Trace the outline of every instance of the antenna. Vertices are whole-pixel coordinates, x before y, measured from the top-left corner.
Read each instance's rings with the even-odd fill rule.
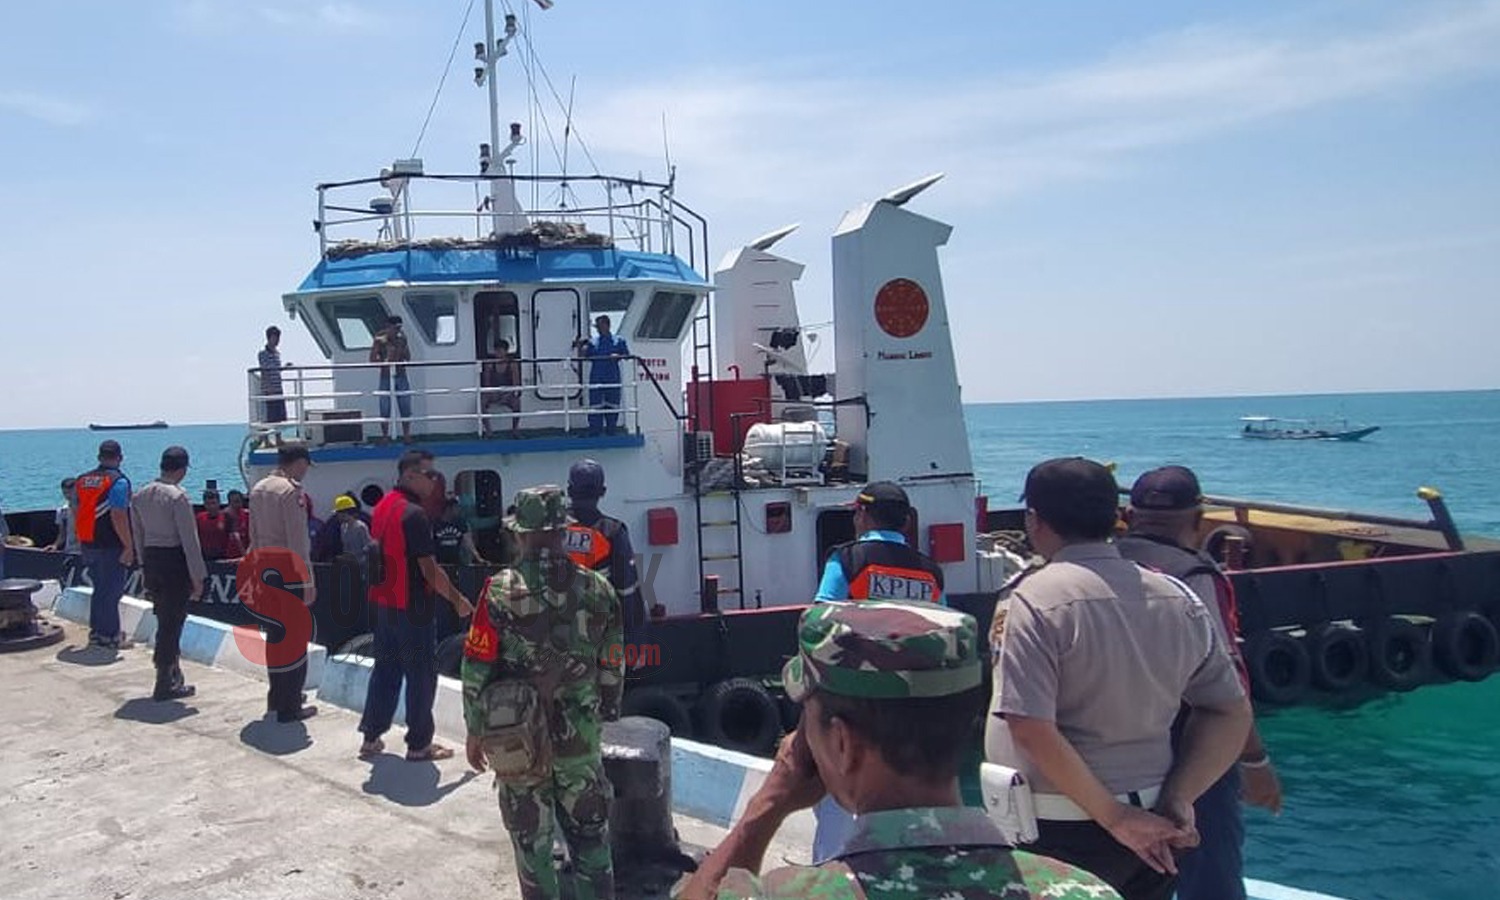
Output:
[[[674,171],[670,149],[669,136],[667,118],[667,112],[663,109],[662,116],[662,132],[665,164],[669,179]]]
[[[573,107],[576,89],[576,74],[571,78],[568,102],[565,112],[565,120],[563,150],[562,155],[562,179],[560,187],[559,209],[567,209],[569,187],[567,182],[569,153],[572,128]]]

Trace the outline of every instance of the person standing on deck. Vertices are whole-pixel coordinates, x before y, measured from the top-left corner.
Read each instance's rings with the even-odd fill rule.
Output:
[[[521,413],[521,391],[517,390],[522,384],[521,363],[511,355],[509,342],[503,338],[497,340],[493,355],[481,366],[482,408],[484,413],[481,417],[481,432],[485,437],[491,434],[489,410],[502,406],[515,414]],[[512,435],[519,430],[519,414],[511,415],[511,429]]]
[[[561,487],[546,484],[519,492],[506,523],[521,545],[520,559],[488,580],[465,644],[462,671],[467,760],[476,772],[495,765],[501,815],[512,842],[523,900],[553,900],[564,895],[553,857],[554,823],[558,824],[573,864],[569,896],[582,900],[603,900],[614,896],[614,876],[608,830],[613,789],[602,764],[602,722],[617,720],[623,691],[624,655],[617,652],[622,638],[620,608],[613,589],[603,576],[575,564],[566,554],[567,501]],[[507,725],[524,733],[520,742],[496,737],[487,748],[490,728]],[[539,712],[516,724],[517,701]]]
[[[445,500],[441,519],[433,526],[433,534],[437,560],[440,565],[453,566],[476,565],[490,565],[480,554],[473,541],[473,535],[463,517],[458,496],[448,496]]]
[[[230,534],[227,517],[220,503],[220,498],[217,490],[204,490],[202,497],[203,510],[197,513],[195,519],[199,542],[204,559],[214,561],[230,558],[228,553]]]
[[[1185,466],[1166,466],[1142,474],[1133,485],[1125,517],[1130,532],[1116,542],[1122,556],[1185,582],[1214,615],[1219,635],[1232,659],[1244,690],[1250,692],[1249,676],[1239,646],[1238,614],[1232,584],[1210,556],[1196,549],[1203,516],[1202,495],[1197,476]],[[1201,844],[1180,859],[1177,900],[1244,900],[1243,861],[1244,827],[1240,799],[1279,814],[1283,797],[1278,777],[1253,722],[1238,762],[1193,804]]]
[[[258,360],[260,394],[265,397],[263,421],[269,425],[275,425],[286,421],[286,403],[283,397],[282,371],[283,366],[278,348],[281,335],[280,329],[273,325],[265,330],[266,346],[259,351]]]
[[[300,482],[312,464],[306,445],[287,442],[277,448],[277,469],[253,486],[250,495],[250,545],[246,552],[290,554],[297,560],[286,560],[278,571],[284,589],[299,596],[308,608],[316,602],[316,587],[313,581],[306,502]],[[306,705],[302,690],[306,680],[307,660],[304,652],[294,665],[272,667],[268,658],[268,712],[276,715],[278,722],[286,723],[303,720],[316,714],[317,707]],[[286,640],[287,632],[282,623],[263,619],[267,642]],[[298,568],[306,573],[308,581],[299,583]],[[256,573],[256,578],[264,579],[263,571]],[[246,585],[242,589],[254,590],[254,585]]]
[[[616,432],[622,397],[620,360],[628,356],[630,351],[624,338],[612,335],[609,316],[599,315],[594,324],[599,336],[595,340],[580,339],[576,344],[582,357],[589,361],[589,404],[592,411],[588,416],[590,436]],[[606,413],[600,410],[615,410]]]
[[[854,529],[858,540],[836,546],[830,553],[815,599],[819,601],[878,600],[942,602],[943,577],[941,567],[926,555],[908,545],[903,533],[912,511],[906,491],[894,483],[883,481],[867,483],[854,500]],[[822,798],[814,810],[816,824],[813,852],[814,862],[833,857],[855,831],[853,818],[830,794]]]
[[[398,479],[395,489],[386,494],[374,509],[371,533],[381,550],[383,575],[369,586],[368,595],[374,620],[373,668],[359,730],[365,736],[358,755],[364,760],[384,751],[382,736],[391,726],[405,680],[407,761],[448,759],[454,751],[434,743],[435,729],[433,706],[437,692],[435,596],[446,598],[460,620],[472,615],[473,607],[437,563],[431,522],[424,510],[437,487],[433,453],[423,450],[407,450],[398,461]]]
[[[250,543],[250,517],[245,494],[237,489],[230,489],[226,495],[227,505],[224,511],[225,526],[229,534],[226,544],[225,559],[238,559],[244,555]]]
[[[1253,714],[1207,608],[1184,584],[1124,559],[1110,540],[1118,518],[1118,489],[1112,473],[1099,463],[1077,457],[1042,462],[1027,474],[1024,491],[1026,533],[1034,550],[1048,562],[1011,580],[1001,592],[991,630],[995,689],[984,742],[988,761],[1018,770],[1032,786],[1039,837],[1023,848],[1072,863],[1098,875],[1129,900],[1169,900],[1176,885],[1176,854],[1198,843],[1192,804],[1230,768],[1243,747]],[[1172,726],[1184,705],[1189,706],[1182,740],[1174,752]]]
[[[120,628],[119,602],[123,595],[129,571],[137,561],[129,513],[132,485],[120,470],[123,454],[120,444],[113,440],[104,440],[98,447],[98,467],[78,477],[75,484],[79,505],[76,529],[92,586],[90,617],[90,645],[118,651],[126,643]]]
[[[48,549],[55,552],[60,551],[71,556],[79,555],[81,551],[75,527],[77,519],[78,503],[76,489],[76,478],[69,477],[62,480],[60,488],[65,502],[58,509],[55,515],[55,522],[58,534],[53,543]]]
[[[157,702],[194,696],[195,688],[184,683],[179,664],[180,641],[189,602],[201,596],[207,573],[190,498],[180,485],[188,470],[189,454],[183,447],[171,446],[162,453],[159,478],[145,486],[132,500],[132,524],[136,546],[140,548],[143,585],[157,620],[156,644],[153,654],[156,675],[152,698]]]
[[[390,439],[391,393],[395,393],[400,416],[403,441],[410,442],[411,408],[410,384],[405,363],[411,360],[409,344],[403,330],[401,317],[393,315],[388,317],[386,325],[375,337],[370,350],[369,363],[380,363],[378,388],[382,438]]]
[[[595,460],[584,459],[570,466],[567,491],[571,502],[571,515],[574,521],[568,528],[567,551],[576,564],[606,575],[617,593],[622,609],[626,646],[640,646],[643,642],[649,616],[640,589],[637,567],[627,526],[621,521],[601,512],[598,503],[606,493],[604,469]]]

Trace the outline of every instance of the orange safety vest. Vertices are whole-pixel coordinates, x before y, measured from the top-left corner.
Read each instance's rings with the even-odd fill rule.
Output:
[[[124,477],[118,470],[99,468],[77,477],[76,484],[78,507],[75,529],[78,540],[85,545],[99,547],[123,547],[122,539],[115,530],[109,514],[108,495],[115,484]]]
[[[611,558],[613,544],[609,535],[604,528],[576,523],[568,526],[565,541],[565,549],[571,559],[579,566],[593,570],[599,570],[607,566]],[[602,516],[597,526],[604,526],[612,520]]]
[[[850,600],[881,600],[941,602],[943,582],[941,567],[925,555],[906,545],[889,541],[869,540],[844,545],[835,550],[849,584]]]

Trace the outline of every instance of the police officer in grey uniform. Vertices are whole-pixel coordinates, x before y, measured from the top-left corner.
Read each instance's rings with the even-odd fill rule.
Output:
[[[157,622],[156,646],[152,657],[157,673],[152,699],[159,701],[191,697],[196,689],[184,683],[179,665],[180,639],[190,600],[201,595],[206,572],[191,501],[180,484],[189,469],[189,454],[183,447],[171,446],[162,453],[159,477],[135,494],[131,502],[131,518],[136,547],[141,548],[142,580],[148,598],[152,601]]]
[[[1235,762],[1251,724],[1250,707],[1208,609],[1183,583],[1124,560],[1110,540],[1118,517],[1118,487],[1108,468],[1083,458],[1052,459],[1030,470],[1025,483],[1026,529],[1033,547],[1049,563],[1010,583],[1002,593],[990,637],[995,664],[994,694],[986,732],[986,757],[1022,771],[1034,790],[1039,839],[1027,849],[1069,862],[1099,875],[1129,900],[1168,900],[1177,881],[1175,854],[1197,844],[1192,804]],[[1183,738],[1174,759],[1171,726],[1185,703],[1189,708]]]

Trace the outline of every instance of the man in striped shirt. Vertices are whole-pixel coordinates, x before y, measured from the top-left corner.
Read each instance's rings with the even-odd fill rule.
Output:
[[[258,360],[260,395],[268,397],[274,396],[278,399],[268,399],[264,401],[264,414],[263,421],[267,423],[278,423],[286,421],[286,404],[282,396],[282,364],[278,348],[281,333],[278,327],[273,325],[266,328],[266,346],[258,353]]]

